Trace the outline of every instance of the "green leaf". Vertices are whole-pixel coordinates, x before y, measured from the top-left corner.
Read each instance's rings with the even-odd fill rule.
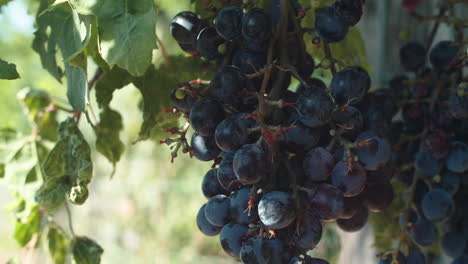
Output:
[[[65,264],[67,259],[68,241],[68,240],[63,232],[59,229],[55,227],[50,227],[50,228],[47,235],[48,244],[48,248],[50,252],[51,257],[55,264]]]
[[[127,71],[122,69],[115,65],[111,70],[106,73],[100,78],[96,84],[95,88],[96,92],[96,99],[98,104],[101,108],[109,105],[113,97],[113,93],[116,89],[120,89],[132,82],[132,77]]]
[[[16,221],[14,233],[14,237],[23,248],[32,238],[35,233],[39,232],[40,222],[41,217],[39,212],[39,208],[37,205],[30,209],[32,210],[30,212],[26,217],[17,219]]]
[[[32,143],[25,141],[25,143],[12,157],[6,165],[5,170],[5,178],[10,188],[21,189],[25,185],[27,177],[30,171],[35,169],[35,167],[38,163],[37,158],[34,154]]]
[[[333,57],[343,62],[348,66],[358,65],[362,67],[368,71],[370,71],[370,67],[367,60],[366,52],[364,42],[358,29],[354,27],[350,27],[348,32],[344,40],[338,43],[334,43],[330,44],[331,54],[332,52]]]
[[[99,32],[101,43],[101,48],[104,58],[111,66],[116,65],[126,70],[134,76],[139,76],[143,75],[151,64],[152,58],[152,51],[157,48],[155,31],[156,17],[153,0],[103,0],[99,1],[89,0],[71,0],[70,2],[79,10],[96,14],[99,24]]]
[[[4,178],[5,174],[5,165],[4,163],[0,163],[0,179]]]
[[[97,137],[96,144],[97,150],[107,158],[114,166],[119,161],[122,154],[125,148],[125,144],[121,141],[119,136],[120,132],[123,128],[123,124],[121,115],[117,112],[109,108],[105,108],[100,114],[100,123],[96,127],[96,131]]]
[[[55,183],[51,183],[51,186],[63,187],[67,187],[68,195],[69,200],[76,204],[82,204],[86,200],[88,192],[87,187],[92,177],[93,166],[91,158],[91,151],[89,146],[74,120],[70,118],[59,125],[59,140],[49,153],[43,164],[43,169],[46,181],[43,186],[43,189],[50,188],[46,185],[48,181],[55,180]],[[63,179],[63,181],[57,181],[57,179]]]
[[[157,71],[154,67],[150,67],[144,76],[133,80],[134,85],[139,89],[142,95],[143,105],[143,123],[140,129],[138,140],[145,140],[150,138],[153,128],[161,128],[176,123],[178,116],[164,114],[163,109],[165,108],[172,107],[172,101],[170,97],[171,90],[179,83],[193,80],[198,78],[203,79],[209,79],[213,69],[206,65],[199,59],[191,58],[187,58],[183,56],[175,56],[169,58],[170,64],[163,64]]]
[[[60,206],[65,200],[68,193],[70,189],[70,185],[67,178],[52,178],[43,183],[36,193],[35,198],[36,202],[37,202],[47,209],[54,209]]]
[[[14,64],[9,63],[0,59],[0,79],[4,79],[11,80],[20,78],[20,77],[16,69],[16,65]],[[1,2],[0,5],[1,7]]]
[[[99,264],[101,260],[101,257],[104,251],[100,245],[99,245],[93,240],[89,238],[81,236],[78,236],[73,239],[71,243],[71,247],[74,259],[77,264]]]
[[[27,111],[28,116],[29,120],[37,125],[38,133],[42,138],[52,141],[55,141],[57,137],[57,133],[58,123],[56,117],[58,112],[54,111],[46,111],[46,108],[50,106],[51,102],[51,98],[47,92],[40,90],[32,89],[28,88],[24,88],[19,92],[17,97],[24,105]]]
[[[8,264],[21,264],[21,263],[17,257],[15,257],[10,259],[5,263]]]

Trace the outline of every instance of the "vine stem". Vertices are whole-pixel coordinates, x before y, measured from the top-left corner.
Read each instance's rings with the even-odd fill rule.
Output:
[[[432,44],[436,34],[440,25],[440,21],[438,20],[436,20],[432,28],[429,36],[427,40],[427,43],[426,48],[428,49],[430,48]],[[442,7],[441,7],[437,16],[438,17],[440,18],[443,17],[447,10],[448,9],[444,6]]]
[[[330,62],[330,68],[333,76],[334,75],[335,75],[337,71],[336,72],[335,61],[331,53],[331,51],[330,47],[328,43],[324,43],[324,49],[326,57]]]
[[[66,203],[65,201],[65,206],[67,214],[69,227],[71,233],[74,238],[76,236],[74,230],[73,225],[71,211],[69,206],[67,201]]]

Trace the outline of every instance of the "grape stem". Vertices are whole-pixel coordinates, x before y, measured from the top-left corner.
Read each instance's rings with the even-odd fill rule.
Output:
[[[328,59],[330,62],[330,68],[333,76],[334,75],[336,74],[335,60],[332,55],[331,52],[331,50],[329,44],[325,42],[324,44],[324,48],[326,59]]]
[[[76,236],[74,231],[73,224],[72,220],[71,211],[69,207],[68,202],[65,202],[65,206],[67,214],[69,227],[71,233],[74,238]]]

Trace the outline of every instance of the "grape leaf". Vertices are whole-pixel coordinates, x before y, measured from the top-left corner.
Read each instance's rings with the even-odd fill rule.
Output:
[[[101,261],[101,257],[104,251],[100,245],[99,245],[93,240],[89,238],[81,236],[78,236],[73,239],[71,243],[71,247],[74,259],[77,264],[99,264]]]
[[[109,105],[113,97],[113,93],[116,89],[120,89],[127,85],[131,83],[132,77],[127,71],[122,69],[115,65],[111,70],[106,73],[100,78],[96,84],[95,88],[96,92],[96,99],[100,108],[105,107]]]
[[[121,141],[119,136],[120,132],[123,128],[123,124],[121,115],[117,112],[107,107],[100,113],[100,123],[96,127],[96,136],[97,134],[96,146],[97,150],[107,158],[113,165],[115,168],[115,164],[119,161],[122,154],[125,148],[125,144]]]
[[[26,217],[22,218],[18,218],[15,225],[14,236],[15,240],[23,247],[30,241],[35,233],[39,232],[40,224],[40,219],[39,208],[36,204],[30,211]]]
[[[348,66],[358,65],[362,67],[368,71],[370,71],[370,67],[367,60],[366,52],[364,42],[358,29],[354,27],[350,27],[346,36],[344,40],[338,43],[334,43],[330,44],[331,54],[332,52],[333,57],[341,61]]]
[[[99,1],[89,0],[71,0],[70,2],[79,10],[95,13],[98,19],[101,48],[105,60],[112,66],[117,65],[121,68],[126,70],[134,76],[139,76],[143,75],[151,64],[152,58],[152,51],[157,48],[156,41],[155,27],[156,23],[156,17],[153,0],[103,0]]]
[[[183,56],[175,56],[169,58],[169,63],[162,64],[157,70],[153,67],[148,70],[144,76],[133,80],[134,85],[139,89],[142,95],[143,105],[143,123],[141,127],[138,140],[145,140],[150,138],[152,130],[156,127],[160,128],[176,123],[178,116],[164,114],[163,108],[172,108],[170,96],[172,88],[176,87],[178,83],[190,81],[199,78],[204,80],[209,79],[213,69],[208,64],[204,64],[200,59],[192,58],[187,58]]]
[[[43,207],[50,210],[59,207],[65,200],[68,193],[70,189],[70,185],[67,178],[61,177],[63,178],[54,178],[46,180],[37,191],[35,196],[35,200]]]
[[[20,77],[16,69],[16,65],[14,64],[9,63],[0,59],[0,79],[3,79],[12,80],[20,78]]]
[[[55,111],[46,111],[46,109],[51,103],[51,99],[48,93],[44,91],[40,90],[33,89],[27,88],[23,88],[18,94],[18,98],[24,105],[27,111],[30,122],[37,124],[38,134],[43,138],[51,141],[55,141],[57,137],[57,133],[58,123],[56,118],[57,112]]]
[[[57,228],[52,226],[51,228],[50,226],[48,233],[47,232],[48,247],[51,257],[56,264],[65,264],[67,259],[68,241],[68,240],[65,236],[65,235],[61,230]]]
[[[40,13],[37,18],[38,29],[34,46],[37,51],[44,57],[43,62],[44,67],[50,71],[50,63],[56,64],[50,56],[55,56],[55,47],[58,46],[64,59],[65,71],[67,78],[67,95],[70,103],[74,110],[85,110],[88,97],[87,70],[87,64],[86,55],[90,55],[97,60],[98,64],[105,66],[99,54],[98,48],[97,25],[97,18],[92,14],[81,14],[75,11],[68,2],[55,3]],[[48,43],[47,50],[44,48],[46,40]],[[43,0],[42,6],[46,7],[45,0]],[[57,74],[55,67],[52,75]],[[47,28],[50,28],[50,34],[47,34]]]
[[[63,187],[67,187],[68,197],[71,202],[78,204],[83,204],[88,195],[87,186],[91,180],[93,167],[90,148],[84,137],[73,119],[69,119],[59,124],[59,140],[47,156],[43,164],[43,169],[46,181],[41,188],[44,189],[49,188],[48,182],[54,180],[51,186]],[[56,180],[63,178],[63,181]]]
[[[4,178],[5,174],[5,165],[4,163],[0,163],[0,179]]]

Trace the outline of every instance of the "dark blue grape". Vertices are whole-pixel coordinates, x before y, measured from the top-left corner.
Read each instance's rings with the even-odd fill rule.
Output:
[[[303,166],[305,174],[310,180],[319,182],[324,181],[330,176],[332,171],[335,164],[334,157],[325,149],[321,147],[317,147],[308,152],[304,158],[303,162]]]
[[[339,16],[344,19],[348,26],[353,26],[357,24],[360,20],[362,16],[363,12],[362,7],[362,3],[361,1],[351,0],[338,0],[334,2],[333,6],[335,9],[338,15]]]
[[[266,156],[263,150],[256,146],[251,144],[247,144],[242,146],[235,154],[233,162],[233,166],[235,174],[239,180],[243,184],[253,184],[257,183],[266,177],[268,171],[267,164]]]
[[[217,175],[217,169],[210,169],[205,175],[203,178],[202,183],[202,192],[207,199],[209,199],[214,196],[220,194],[224,194],[224,195],[228,194],[226,190],[221,185],[218,180]]]
[[[241,25],[243,14],[242,9],[236,6],[231,6],[220,9],[217,14],[215,22],[215,26],[216,30],[220,36],[227,40],[232,40],[240,38],[241,34]]]
[[[359,144],[359,143],[363,143],[363,145],[357,148],[356,153],[358,157],[360,162],[362,163],[366,170],[372,170],[374,171],[384,167],[391,157],[392,152],[390,144],[387,140],[376,135],[371,131],[367,131],[362,133],[356,138],[355,142]]]
[[[418,180],[416,183],[412,198],[412,199],[418,210],[418,211],[422,213],[421,203],[422,203],[423,198],[425,195],[429,190],[429,188],[426,183],[422,180]]]
[[[234,223],[227,223],[221,230],[219,237],[220,242],[223,249],[226,253],[235,258],[240,258],[240,252],[243,240],[248,233],[248,226]]]
[[[209,161],[214,159],[218,156],[221,151],[218,146],[217,146],[213,137],[207,136],[200,136],[199,134],[195,133],[192,135],[191,142],[191,149],[193,156],[202,161]]]
[[[364,193],[364,203],[368,209],[374,212],[378,212],[382,211],[386,208],[393,202],[394,196],[394,191],[392,185],[389,183],[380,183],[367,187]]]
[[[364,125],[364,121],[363,117],[361,113],[357,108],[351,106],[341,111],[336,112],[333,118],[334,120],[339,126],[343,131],[342,136],[346,138],[350,138],[354,139],[362,130]]]
[[[337,14],[336,9],[330,6],[322,8],[316,10],[315,19],[315,26],[317,33],[322,40],[326,42],[336,42],[340,41],[344,39],[348,31],[348,26],[345,19]]]
[[[214,236],[218,235],[221,229],[221,227],[215,226],[210,223],[206,218],[205,214],[205,210],[206,204],[204,204],[199,210],[197,214],[196,221],[197,225],[199,229],[204,235],[209,236]]]
[[[208,222],[215,226],[223,226],[229,222],[230,218],[230,200],[227,196],[220,194],[210,198],[206,204],[205,209],[205,215]]]
[[[244,242],[240,251],[240,258],[243,264],[269,264],[270,262],[271,256],[264,239],[260,238],[251,238]]]
[[[249,90],[248,85],[246,77],[241,73],[240,69],[234,66],[230,65],[226,65],[221,68],[215,72],[210,82],[209,95],[216,100],[222,103],[226,109],[230,111],[234,110],[236,111],[242,109],[245,102],[242,99],[241,95],[243,90]]]
[[[180,111],[184,113],[189,113],[190,110],[194,103],[196,102],[196,98],[192,96],[193,95],[189,92],[185,93],[183,98],[180,99],[176,97],[176,94],[179,89],[178,90],[177,88],[172,90],[171,97],[172,102],[177,110]]]
[[[457,141],[453,142],[452,143],[451,150],[448,155],[446,161],[446,165],[449,170],[456,173],[463,173],[468,171],[468,145],[464,143]]]
[[[394,166],[396,165],[391,161],[388,161],[385,166],[375,171],[368,171],[366,172],[367,176],[366,183],[369,186],[373,186],[376,184],[382,184],[390,182],[395,172]]]
[[[272,191],[263,195],[259,203],[258,208],[258,212],[260,219],[264,225],[270,228],[275,229],[281,229],[286,227],[291,224],[294,220],[296,216],[295,208],[293,199],[288,193],[277,191]]]
[[[393,262],[393,254],[391,253],[389,253],[379,259],[379,264],[392,264]],[[398,264],[406,264],[406,258],[400,250],[397,255],[397,258]]]
[[[200,31],[203,27],[202,21],[193,12],[185,11],[177,14],[172,20],[170,26],[170,31],[172,35],[179,45],[184,51],[193,54],[197,53],[196,45],[197,47],[197,37]]]
[[[449,137],[444,131],[440,130],[435,130],[425,137],[423,141],[424,146],[427,152],[437,159],[442,159],[446,157],[450,149],[450,139]]]
[[[468,263],[468,254],[464,254],[466,255],[461,256],[454,260],[453,260],[451,264],[464,264]]]
[[[232,61],[232,65],[238,67],[242,73],[247,74],[251,74],[264,68],[266,63],[266,57],[265,53],[255,52],[248,50],[244,49],[240,49],[234,53]]]
[[[338,227],[344,231],[349,232],[355,232],[360,230],[366,225],[368,218],[368,209],[365,207],[361,207],[351,218],[347,219],[337,219],[336,223],[337,223]]]
[[[408,232],[412,240],[417,244],[425,247],[430,245],[434,243],[437,239],[437,232],[436,228],[434,224],[428,220],[424,218],[420,218],[412,227],[407,228],[407,232]]]
[[[267,41],[271,37],[272,23],[271,19],[268,15],[263,9],[258,8],[253,8],[246,12],[242,19],[242,35],[244,39],[244,42],[263,43]]]
[[[232,157],[223,158],[218,168],[217,173],[218,180],[223,188],[224,188],[229,191],[234,191],[242,187],[243,185],[237,178],[234,172],[233,165],[233,154]]]
[[[432,184],[433,188],[438,188],[443,189],[452,195],[452,196],[456,194],[460,187],[461,183],[461,179],[459,174],[456,174],[451,172],[447,170],[446,170],[441,173],[441,178],[440,182]]]
[[[324,220],[334,220],[340,218],[344,213],[344,200],[343,193],[339,189],[332,185],[328,184],[318,184],[314,193],[309,194],[310,207]]]
[[[301,94],[306,92],[309,93],[313,90],[326,90],[327,87],[325,83],[321,80],[317,78],[308,78],[305,83],[300,83],[297,88],[296,91],[297,94]]]
[[[276,178],[276,182],[275,186],[280,190],[284,190],[289,191],[292,185],[302,185],[306,179],[302,165],[303,160],[302,156],[295,156],[282,163],[278,169]]]
[[[422,132],[424,128],[426,119],[428,115],[428,108],[427,104],[412,104],[410,105],[406,105],[403,109],[403,116],[404,124],[402,128],[402,131],[407,134],[418,134]]]
[[[305,125],[311,127],[317,127],[323,125],[331,119],[331,116],[334,109],[334,105],[331,99],[325,91],[321,90],[314,90],[307,93],[301,94],[298,99],[296,104],[296,108],[299,114],[299,121]]]
[[[308,127],[299,122],[293,123],[293,127],[283,132],[283,136],[282,145],[288,152],[294,153],[301,154],[305,153],[311,149],[316,146],[319,141],[320,137],[320,131],[315,128]]]
[[[315,214],[309,211],[306,211],[299,222],[299,226],[293,225],[289,228],[289,232],[291,235],[291,239],[294,244],[299,250],[303,251],[307,251],[315,248],[321,239],[322,235],[322,226],[319,217]]]
[[[330,86],[332,90],[332,94],[336,102],[340,105],[351,104],[355,104],[359,103],[370,88],[371,80],[369,74],[362,67],[358,66],[354,66],[345,68],[334,75],[331,82]]]
[[[200,31],[197,37],[197,49],[199,54],[208,60],[213,60],[223,56],[218,51],[219,46],[224,43],[224,39],[220,36],[219,36],[214,27],[208,26],[210,27],[206,27]]]
[[[271,257],[271,262],[268,264],[282,264],[287,262],[292,256],[292,254],[288,247],[279,239],[272,239],[266,241],[267,249],[268,247]]]
[[[415,72],[416,71],[425,65],[426,59],[426,49],[422,44],[417,41],[409,41],[401,47],[399,53],[400,57],[400,61],[402,65],[406,70]]]
[[[425,256],[424,255],[419,249],[415,247],[411,247],[409,250],[409,253],[407,257],[406,262],[408,264],[426,264]]]
[[[430,53],[430,60],[434,68],[435,68],[441,71],[445,71],[446,69],[450,64],[456,57],[459,51],[458,47],[454,45],[452,41],[444,40],[446,41],[441,41],[436,44],[432,49]]]
[[[226,152],[234,152],[238,150],[241,146],[249,143],[253,143],[258,137],[260,133],[250,132],[249,129],[253,128],[257,125],[255,121],[251,118],[247,119],[242,119],[240,116],[236,115],[222,121],[217,127],[215,133],[215,137],[216,143],[220,149]]]
[[[450,216],[454,211],[454,203],[450,194],[446,191],[442,189],[434,189],[426,193],[422,201],[422,210],[426,218],[432,221],[439,221],[444,219]]]
[[[455,258],[456,258],[463,255],[466,244],[466,240],[464,238],[463,234],[462,234],[455,232],[451,232],[443,235],[441,240],[440,242],[440,246],[444,254],[450,257]]]
[[[192,127],[199,135],[204,136],[213,136],[215,132],[216,126],[223,120],[225,116],[224,111],[221,105],[217,102],[213,100],[209,99],[201,99],[196,102],[192,107],[190,111],[189,121]]]
[[[431,178],[438,174],[441,170],[443,166],[442,162],[436,159],[426,151],[422,150],[415,154],[415,161],[414,165],[416,170],[419,174],[421,176],[425,178]]]
[[[332,170],[331,179],[332,184],[342,191],[345,197],[350,197],[355,196],[361,193],[364,189],[366,181],[366,172],[364,168],[357,162],[353,161],[351,169],[346,161],[339,161]]]
[[[340,219],[349,219],[355,215],[358,210],[360,210],[363,206],[363,199],[362,195],[357,195],[359,196],[349,197],[345,197],[344,200],[344,208],[343,213]]]
[[[240,224],[248,224],[256,222],[259,219],[257,207],[258,205],[258,198],[253,199],[253,207],[249,209],[249,203],[251,192],[250,188],[244,188],[239,190],[232,195],[230,199],[230,209],[231,213],[230,214],[233,222]]]

